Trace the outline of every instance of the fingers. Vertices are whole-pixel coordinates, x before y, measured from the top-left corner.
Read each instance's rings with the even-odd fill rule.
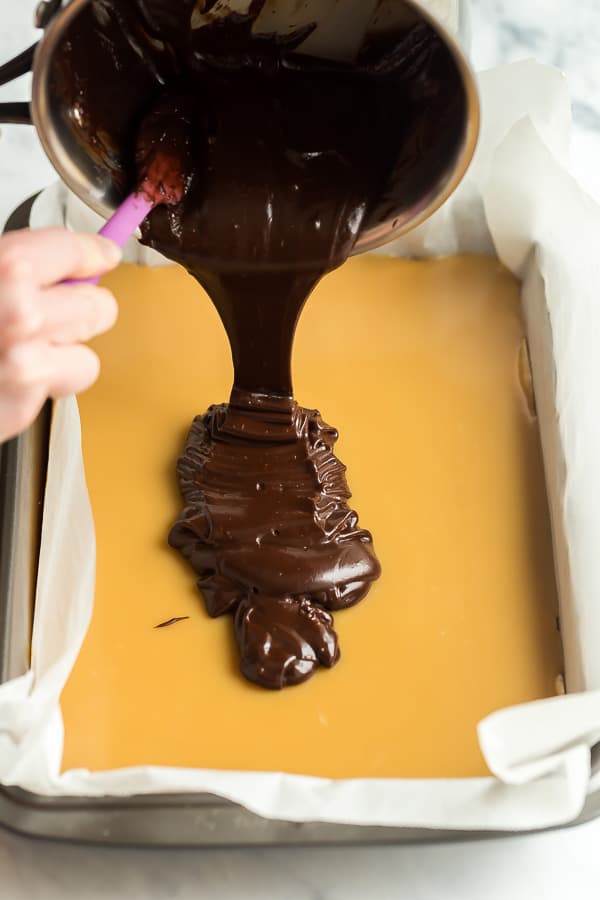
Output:
[[[0,390],[16,393],[30,389],[45,386],[47,395],[55,397],[81,392],[91,386],[97,378],[99,371],[99,359],[89,347],[74,345],[61,347],[50,345],[40,340],[36,340],[28,343],[19,344],[5,352],[0,358]]]
[[[55,344],[66,344],[84,342],[107,331],[115,324],[118,314],[117,301],[107,289],[85,285],[80,286],[59,286],[43,291],[40,298],[40,303],[42,310],[42,319],[38,335]]]
[[[43,311],[40,305],[39,289],[33,288],[23,281],[16,281],[12,283],[3,283],[0,279],[0,347],[5,347],[20,341],[29,339],[39,331],[43,323]]]
[[[53,346],[38,339],[28,343],[18,344],[0,354],[0,443],[25,430],[36,417],[48,397],[57,398],[79,393],[87,389],[96,381],[100,368],[99,359],[91,349],[81,345]]]
[[[64,347],[51,347],[51,362],[53,371],[48,384],[48,395],[54,399],[80,393],[92,386],[97,379],[100,371],[100,362],[98,357],[89,347],[76,345]]]
[[[0,351],[21,342],[27,342],[35,338],[43,338],[52,343],[63,344],[88,340],[112,327],[117,319],[118,307],[112,294],[106,289],[89,285],[58,286],[29,292],[17,288],[11,292],[11,306],[0,303]],[[4,317],[4,328],[1,324]]]
[[[73,233],[65,229],[54,229],[17,231],[3,237],[0,243],[0,284],[4,287],[24,285],[45,287],[67,279],[92,278],[113,269],[121,259],[121,250],[112,242],[96,235]]]
[[[36,347],[20,348],[16,359],[4,358],[0,364],[0,443],[10,439],[26,429],[36,418],[48,397],[58,398],[80,392],[91,386],[97,378],[100,366],[97,356],[87,347],[75,346],[58,348],[52,347]]]
[[[89,285],[64,285],[63,280],[95,277],[115,267],[121,258],[120,250],[112,243],[96,236],[73,234],[61,228],[42,231],[15,232],[0,239],[0,442],[18,433],[32,422],[48,396],[60,397],[81,392],[91,386],[99,374],[99,361],[95,353],[81,343],[109,329],[117,318],[117,305],[109,291]]]
[[[37,335],[46,334],[51,338],[52,322],[56,320],[61,330],[56,340],[64,343],[64,308],[67,303],[66,294],[56,295],[61,308],[52,310],[52,285],[67,278],[82,278],[96,276],[115,266],[120,258],[120,250],[111,242],[93,235],[77,235],[62,229],[51,229],[42,231],[18,231],[0,239],[0,348],[31,339]],[[72,332],[90,337],[106,329],[104,324],[111,316],[106,295],[92,294],[93,288],[89,285],[68,286],[73,291],[87,290],[86,295],[80,294],[81,304],[77,305],[74,299],[70,306],[74,316]],[[94,331],[94,319],[99,321],[98,331]],[[90,300],[92,296],[98,297],[97,306]],[[62,290],[67,290],[67,285],[60,285]]]

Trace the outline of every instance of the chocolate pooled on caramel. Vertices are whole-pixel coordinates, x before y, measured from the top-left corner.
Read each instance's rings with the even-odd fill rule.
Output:
[[[338,434],[323,422],[317,412],[301,409],[291,398],[249,393],[235,388],[229,405],[214,407],[195,421],[178,472],[186,507],[169,540],[189,560],[200,578],[198,583],[211,616],[234,613],[242,670],[249,679],[275,689],[304,681],[321,665],[332,667],[338,660],[339,651],[331,612],[361,601],[379,572],[370,534],[358,527],[358,516],[346,505],[350,497],[343,466],[332,452]]]
[[[143,241],[186,267],[208,292],[226,328],[234,363],[234,386],[229,404],[213,407],[195,421],[177,471],[186,507],[170,534],[170,542],[192,563],[210,615],[233,614],[243,673],[252,681],[273,689],[306,681],[319,666],[333,666],[340,656],[331,613],[361,601],[380,572],[370,534],[359,527],[342,465],[333,453],[337,435],[316,412],[301,408],[292,397],[291,356],[296,323],[317,281],[348,258],[362,229],[379,205],[387,203],[419,149],[419,135],[434,82],[429,76],[439,63],[440,44],[430,29],[414,28],[405,41],[375,50],[367,47],[353,66],[312,59],[293,52],[313,27],[282,37],[254,36],[251,28],[265,1],[254,0],[246,15],[232,15],[201,28],[191,28],[195,3],[164,0],[93,1],[104,42],[126,42],[130,54],[147,54],[149,76],[132,81],[132,89],[155,78],[153,128],[141,138],[146,152],[156,140],[172,149],[186,148],[180,162],[187,192],[179,205],[157,208],[143,226]],[[327,379],[327,343],[314,347],[314,364]],[[343,341],[343,322],[330,341]],[[198,359],[201,364],[203,335],[198,335]],[[375,425],[365,427],[365,440]]]

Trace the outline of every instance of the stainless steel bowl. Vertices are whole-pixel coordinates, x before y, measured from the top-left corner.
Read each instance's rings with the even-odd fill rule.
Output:
[[[447,50],[453,87],[452,111],[444,110],[444,127],[438,126],[442,111],[432,106],[428,134],[415,153],[402,196],[389,195],[372,217],[356,245],[356,254],[375,248],[412,229],[429,217],[450,196],[462,179],[472,159],[479,133],[480,113],[477,87],[470,65],[457,40],[427,8],[427,0],[345,0],[341,6],[337,0],[311,0],[312,9],[324,10],[323,24],[319,19],[316,36],[326,37],[336,31],[327,20],[327,7],[345,11],[354,27],[357,15],[363,18],[365,7],[370,6],[372,14],[362,25],[361,40],[382,18],[382,7],[396,29],[399,21],[409,27],[425,22],[438,34]],[[56,170],[68,187],[96,212],[108,218],[122,200],[122,194],[108,166],[88,152],[75,116],[56,90],[57,74],[64,56],[65,43],[77,39],[78,32],[85,24],[84,18],[91,15],[91,0],[51,0],[39,6],[38,16],[46,31],[33,57],[33,85],[31,115],[43,147]],[[92,73],[97,83],[101,84],[122,76],[113,66],[104,71]],[[270,0],[296,10],[307,5],[284,0]],[[225,0],[239,8],[245,0]],[[91,73],[70,73],[89,80]],[[110,137],[117,146],[120,135],[116,134]],[[459,2],[458,11],[464,14],[464,7]],[[85,110],[85,95],[80,101]]]

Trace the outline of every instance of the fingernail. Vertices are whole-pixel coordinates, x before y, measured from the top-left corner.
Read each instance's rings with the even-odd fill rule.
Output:
[[[95,245],[100,253],[104,264],[110,267],[116,266],[122,260],[122,251],[117,244],[110,240],[99,236],[94,236]]]

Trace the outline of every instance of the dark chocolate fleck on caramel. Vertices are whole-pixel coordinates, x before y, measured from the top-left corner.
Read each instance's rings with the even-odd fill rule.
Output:
[[[155,626],[154,625],[155,629],[160,629],[172,626],[183,621],[189,620],[191,618],[188,616],[183,616],[181,617],[175,617],[161,623]]]

